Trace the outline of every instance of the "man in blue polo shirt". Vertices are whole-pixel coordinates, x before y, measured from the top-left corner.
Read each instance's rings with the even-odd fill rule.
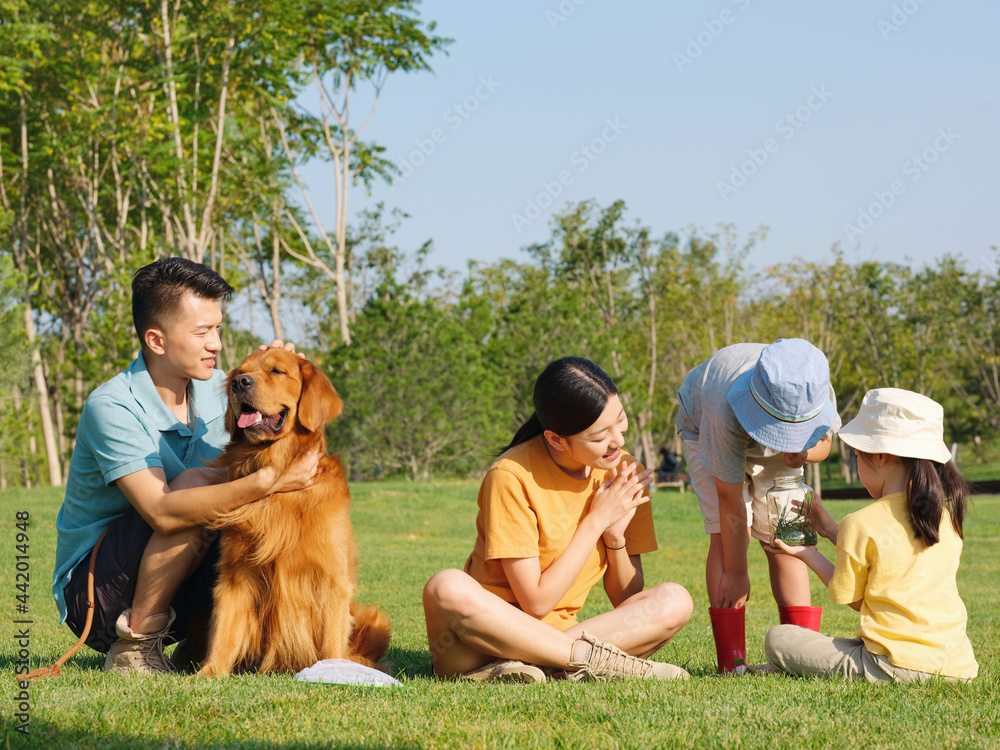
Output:
[[[132,283],[134,325],[141,343],[141,352],[125,371],[96,389],[87,399],[80,420],[63,503],[57,518],[57,545],[53,592],[62,619],[79,636],[86,621],[88,562],[102,532],[109,531],[99,550],[95,570],[95,612],[87,645],[107,655],[105,670],[147,673],[170,671],[171,666],[163,654],[163,646],[185,637],[192,619],[210,608],[214,571],[216,533],[205,526],[220,514],[277,492],[304,488],[312,484],[319,455],[309,453],[282,475],[269,468],[232,482],[223,482],[223,471],[202,465],[216,458],[230,438],[225,428],[225,374],[214,367],[221,348],[221,300],[227,300],[234,291],[219,275],[205,266],[182,258],[164,258],[138,270]]]

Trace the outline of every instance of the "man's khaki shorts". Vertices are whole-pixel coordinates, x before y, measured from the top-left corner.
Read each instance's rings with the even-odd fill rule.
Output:
[[[751,527],[751,534],[754,538],[766,543],[771,539],[766,504],[766,493],[773,486],[775,473],[786,468],[783,454],[779,454],[756,463],[747,463],[743,487],[743,493],[746,512],[746,526]],[[718,495],[714,476],[696,459],[699,441],[684,439],[682,445],[692,488],[698,497],[700,509],[705,519],[704,527],[707,534],[721,534],[721,525]]]

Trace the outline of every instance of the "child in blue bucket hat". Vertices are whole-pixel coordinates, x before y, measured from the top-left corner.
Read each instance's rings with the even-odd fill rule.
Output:
[[[765,498],[777,472],[822,461],[829,455],[832,436],[841,425],[826,356],[807,340],[781,339],[770,345],[747,343],[725,347],[687,374],[678,391],[680,406],[676,422],[690,476],[710,539],[706,573],[711,618],[720,672],[741,672],[746,662],[744,606],[751,588],[747,571],[747,553],[750,536],[759,540],[767,555],[772,592],[778,604],[780,622],[805,625],[818,630],[821,607],[811,607],[808,569],[800,560],[774,552],[767,545],[769,529]]]

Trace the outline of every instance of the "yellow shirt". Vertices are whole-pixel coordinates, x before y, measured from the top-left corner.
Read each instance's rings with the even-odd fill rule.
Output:
[[[887,496],[865,508],[844,518],[839,528],[835,571],[829,587],[831,602],[847,604],[862,600],[858,636],[872,653],[884,656],[896,667],[963,679],[974,678],[978,673],[978,665],[966,633],[967,611],[958,591],[956,579],[963,543],[953,528],[948,510],[943,512],[940,524],[940,541],[930,547],[916,538],[908,517],[905,492]]]
[[[501,559],[538,557],[540,569],[543,573],[568,546],[581,521],[589,512],[595,491],[607,479],[608,471],[594,469],[587,480],[576,479],[563,472],[552,459],[544,444],[544,437],[538,436],[507,451],[493,464],[482,482],[478,499],[477,538],[474,550],[465,565],[465,571],[490,591],[510,603],[517,604],[501,563]],[[607,568],[607,554],[603,541],[598,541],[577,578],[552,611],[541,620],[563,631],[573,626],[592,586],[602,578]],[[631,555],[657,550],[650,503],[639,506],[625,533],[626,550]],[[623,461],[633,462],[632,457],[623,454]]]

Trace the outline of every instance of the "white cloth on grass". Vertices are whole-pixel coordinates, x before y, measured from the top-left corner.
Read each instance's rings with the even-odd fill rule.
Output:
[[[385,686],[404,686],[399,681],[382,672],[346,659],[326,659],[318,662],[311,667],[305,668],[297,674],[295,680],[304,681],[345,684]]]

